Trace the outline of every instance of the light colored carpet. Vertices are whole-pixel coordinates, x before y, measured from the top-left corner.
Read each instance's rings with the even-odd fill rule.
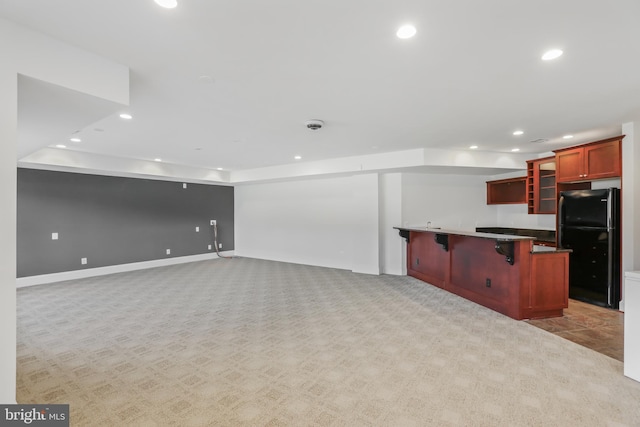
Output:
[[[18,403],[70,403],[73,426],[511,426],[640,426],[640,384],[623,376],[622,363],[522,322],[504,316],[409,277],[371,276],[332,269],[239,258],[200,262],[18,289]]]

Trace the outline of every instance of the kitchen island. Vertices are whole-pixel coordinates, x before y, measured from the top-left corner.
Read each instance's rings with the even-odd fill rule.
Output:
[[[502,234],[449,230],[421,227],[394,227],[407,242],[407,274],[518,320],[525,319],[559,317],[563,315],[563,309],[568,307],[568,255],[570,251],[551,247],[533,245],[534,237]]]

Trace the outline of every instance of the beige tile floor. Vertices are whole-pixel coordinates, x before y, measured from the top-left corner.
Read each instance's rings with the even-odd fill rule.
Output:
[[[617,310],[609,309],[575,300],[569,300],[569,307],[565,309],[563,317],[544,319],[528,320],[530,324],[618,360],[623,361],[624,350],[623,339],[624,314]]]

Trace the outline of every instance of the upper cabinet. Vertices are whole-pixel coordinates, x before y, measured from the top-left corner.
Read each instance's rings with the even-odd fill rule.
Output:
[[[556,156],[556,182],[590,181],[600,179],[621,177],[621,143],[623,136],[617,137],[608,139],[576,147],[558,150],[555,150]]]
[[[620,178],[622,173],[621,160],[621,143],[624,135],[616,137],[554,151],[555,156],[531,160],[527,161],[527,177],[506,179],[487,182],[487,204],[505,204],[526,203],[528,214],[556,214],[558,198],[560,191],[591,188],[591,181],[609,178]]]
[[[514,178],[492,181],[487,181],[487,204],[522,204],[526,203],[526,177],[517,177],[519,178]]]
[[[527,161],[527,195],[528,213],[533,214],[554,214],[556,211],[557,198],[556,187],[556,161],[555,157],[548,157],[539,159]]]

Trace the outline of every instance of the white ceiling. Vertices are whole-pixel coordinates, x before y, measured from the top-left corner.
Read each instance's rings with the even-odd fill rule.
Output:
[[[69,150],[145,160],[161,157],[166,163],[232,171],[291,163],[295,154],[308,161],[422,148],[467,149],[472,143],[487,151],[508,152],[517,146],[523,153],[537,153],[617,135],[622,123],[640,118],[640,0],[547,0],[529,1],[499,0],[349,0],[300,0],[244,1],[180,0],[176,10],[161,9],[151,0],[0,0],[0,16],[130,67],[131,73],[131,121],[123,122],[111,107],[89,99],[80,107],[75,96],[25,78],[20,81],[19,143],[37,146],[67,145]],[[400,40],[394,35],[397,28],[409,21],[419,30],[414,39]],[[554,47],[565,50],[563,57],[546,63],[540,59],[543,52]],[[308,131],[303,123],[309,119],[324,119],[325,125],[321,131]],[[74,144],[67,140],[77,131],[83,142]],[[511,133],[520,128],[526,133],[515,138]],[[574,134],[573,140],[562,140],[564,134]],[[58,114],[47,114],[47,109],[58,109]]]

